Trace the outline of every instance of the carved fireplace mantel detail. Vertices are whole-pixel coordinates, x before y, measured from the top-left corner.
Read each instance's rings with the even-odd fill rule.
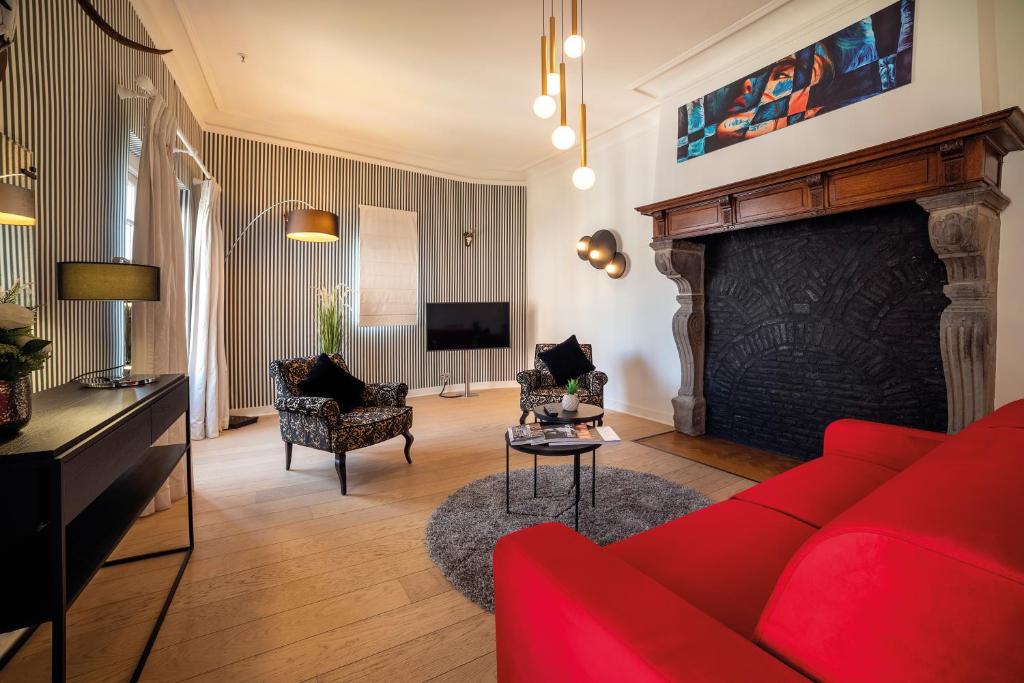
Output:
[[[992,410],[994,399],[996,275],[1000,214],[1010,200],[999,191],[1003,158],[1009,152],[1024,149],[1024,113],[1016,107],[877,146],[701,192],[638,207],[637,211],[653,218],[653,247],[658,270],[677,283],[680,307],[672,321],[682,367],[680,392],[673,402],[676,429],[687,434],[704,433],[705,406],[703,393],[704,325],[703,246],[689,242],[687,238],[915,200],[929,212],[929,236],[932,247],[946,266],[949,283],[944,290],[951,302],[940,317],[940,336],[949,410],[949,432],[955,432]]]
[[[920,199],[918,203],[929,212],[929,239],[933,249],[945,265],[949,281],[943,290],[951,302],[942,312],[940,322],[940,345],[945,376],[948,410],[948,430],[953,434],[993,410],[995,368],[997,263],[999,243],[1000,213],[1009,203],[1008,198],[995,188],[957,192]]]
[[[679,307],[673,316],[672,327],[680,358],[681,380],[678,395],[672,399],[674,416],[674,425],[677,430],[688,435],[699,435],[705,432],[706,405],[703,390],[704,350],[704,246],[682,240],[657,240],[651,245],[655,252],[655,262],[658,270],[677,285]]]

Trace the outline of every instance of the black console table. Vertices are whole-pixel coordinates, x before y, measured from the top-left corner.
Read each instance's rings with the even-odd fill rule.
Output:
[[[192,468],[188,425],[189,405],[188,381],[185,375],[161,375],[154,384],[133,388],[94,390],[70,383],[33,395],[33,419],[17,436],[0,444],[0,542],[5,559],[0,564],[0,632],[34,627],[43,622],[52,621],[52,680],[63,682],[67,676],[67,611],[99,568],[181,552],[183,560],[131,679],[139,678],[194,547],[192,515]],[[107,559],[183,457],[187,464],[188,545],[132,557]],[[155,446],[151,445],[184,414],[185,418],[185,443]]]

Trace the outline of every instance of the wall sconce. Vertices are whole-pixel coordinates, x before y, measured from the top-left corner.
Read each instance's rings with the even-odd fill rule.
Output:
[[[462,233],[463,240],[466,247],[471,247],[475,236],[475,230],[471,229]]]
[[[577,255],[582,260],[588,261],[592,267],[603,270],[613,279],[619,279],[626,273],[628,264],[625,254],[618,251],[617,238],[610,230],[598,230],[594,235],[581,237],[577,243]]]

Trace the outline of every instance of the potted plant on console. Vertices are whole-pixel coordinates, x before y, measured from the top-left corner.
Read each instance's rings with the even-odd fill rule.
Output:
[[[26,287],[18,280],[8,289],[0,291],[0,438],[12,436],[28,423],[31,417],[31,386],[30,373],[42,367],[50,354],[50,342],[33,336],[32,331],[34,316],[32,308],[15,303]]]
[[[562,409],[567,412],[576,412],[579,407],[579,398],[577,394],[579,387],[578,379],[573,378],[567,381],[565,387],[565,393],[561,400]]]

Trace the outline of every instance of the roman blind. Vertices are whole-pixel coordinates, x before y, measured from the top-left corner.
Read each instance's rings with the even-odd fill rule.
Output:
[[[418,299],[417,295],[419,278],[417,213],[371,206],[359,205],[359,322],[360,326],[415,325],[417,321]]]

